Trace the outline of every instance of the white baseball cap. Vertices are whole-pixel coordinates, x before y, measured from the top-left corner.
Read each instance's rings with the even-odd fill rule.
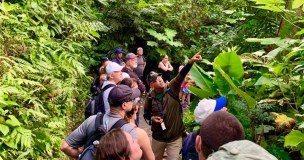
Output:
[[[196,107],[194,111],[195,121],[200,124],[212,113],[216,111],[220,110],[227,105],[226,104],[227,101],[225,97],[221,97],[215,100],[213,99],[204,99],[200,100],[200,101]]]
[[[115,62],[109,62],[111,63],[107,64],[106,69],[106,73],[108,74],[112,73],[116,71],[121,71],[123,68],[123,66],[121,66]]]
[[[123,78],[130,78],[129,74],[125,72],[122,72]]]

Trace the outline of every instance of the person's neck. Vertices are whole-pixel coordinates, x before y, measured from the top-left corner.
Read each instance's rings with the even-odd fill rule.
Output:
[[[142,57],[142,55],[138,54],[137,55],[138,57]]]
[[[108,79],[108,81],[114,83],[114,84],[118,84],[118,82],[116,82],[112,79]]]
[[[115,107],[110,107],[110,113],[119,115],[122,119],[123,118],[125,117],[125,111],[120,109],[122,107],[117,107],[113,108]]]
[[[155,93],[162,93],[164,90],[164,88],[160,88],[156,89],[155,88],[153,89]]]

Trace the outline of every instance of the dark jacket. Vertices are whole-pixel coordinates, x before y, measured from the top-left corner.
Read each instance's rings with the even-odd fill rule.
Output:
[[[138,84],[138,88],[141,92],[142,93],[146,90],[145,86],[141,80],[139,78],[137,74],[133,71],[132,71],[126,67],[125,66],[122,70],[122,72],[128,73],[130,77],[136,79],[138,83],[136,84]]]
[[[166,127],[166,130],[162,130],[161,125],[160,123],[156,123],[152,121],[152,125],[151,127],[152,133],[152,137],[157,140],[159,141],[166,142],[171,142],[179,138],[184,132],[185,127],[184,126],[182,119],[182,110],[180,104],[180,102],[175,99],[171,96],[169,94],[165,93],[167,91],[168,87],[177,95],[179,95],[180,88],[183,81],[186,75],[189,71],[190,70],[192,65],[188,63],[175,78],[170,81],[169,83],[165,88],[163,93],[162,104],[163,112],[161,112],[161,107],[158,106],[159,102],[156,98],[156,94],[154,90],[153,90],[149,93],[152,97],[152,101],[148,100],[149,96],[146,96],[144,107],[144,110],[147,112],[151,111],[153,116],[160,116],[162,117]]]

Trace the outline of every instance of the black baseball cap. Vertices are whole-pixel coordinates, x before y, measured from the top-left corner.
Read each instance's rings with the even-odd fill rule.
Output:
[[[161,75],[161,73],[157,73],[153,71],[151,71],[147,76],[146,80],[148,85],[149,84],[152,82],[155,82],[157,78],[157,77]]]
[[[131,101],[140,96],[140,90],[136,88],[135,89],[131,89],[129,86],[125,85],[118,85],[114,87],[113,88],[110,92],[108,98],[109,105],[114,107],[119,106],[123,103],[126,102]]]

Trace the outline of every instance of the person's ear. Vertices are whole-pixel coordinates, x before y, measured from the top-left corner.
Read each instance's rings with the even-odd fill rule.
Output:
[[[123,102],[121,106],[123,110],[126,110],[127,108],[126,102]]]
[[[108,75],[108,79],[113,79],[112,73],[111,73],[109,74]]]
[[[199,135],[196,136],[195,146],[197,153],[198,153],[202,152],[201,143],[202,143],[201,140],[201,136]]]

